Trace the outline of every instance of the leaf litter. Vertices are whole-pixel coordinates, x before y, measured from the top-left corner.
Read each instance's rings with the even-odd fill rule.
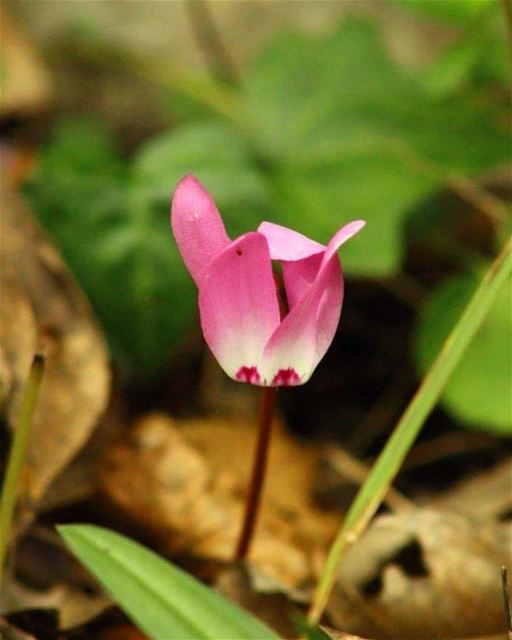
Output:
[[[30,213],[23,199],[13,191],[3,190],[1,265],[2,291],[7,294],[9,303],[2,306],[0,369],[2,376],[3,412],[9,424],[14,426],[22,391],[34,353],[42,349],[47,354],[47,366],[33,423],[26,476],[23,488],[23,500],[35,504],[43,495],[51,483],[86,442],[106,405],[109,393],[110,375],[106,345],[88,303],[75,280]]]

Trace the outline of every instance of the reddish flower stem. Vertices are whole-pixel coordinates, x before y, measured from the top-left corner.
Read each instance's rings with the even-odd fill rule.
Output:
[[[252,541],[260,504],[267,463],[272,426],[273,413],[277,389],[273,387],[264,387],[262,394],[258,428],[258,438],[253,465],[251,478],[247,494],[243,524],[236,549],[235,559],[239,561],[246,558]]]

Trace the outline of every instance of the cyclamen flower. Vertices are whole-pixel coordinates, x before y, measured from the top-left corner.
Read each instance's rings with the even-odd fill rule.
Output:
[[[224,371],[233,379],[261,386],[296,386],[307,381],[331,344],[339,322],[344,292],[343,276],[337,249],[366,225],[364,221],[352,221],[336,232],[326,247],[291,229],[264,221],[255,232],[249,232],[232,241],[227,235],[221,217],[211,196],[196,178],[186,175],[178,184],[172,201],[171,224],[178,248],[188,269],[198,288],[201,326],[206,341]],[[272,259],[281,263],[288,313],[281,318],[278,293],[272,269]]]

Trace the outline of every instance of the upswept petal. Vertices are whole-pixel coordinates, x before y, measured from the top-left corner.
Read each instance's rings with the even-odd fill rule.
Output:
[[[366,224],[360,220],[347,224],[335,234],[327,246],[315,278],[281,323],[274,332],[265,346],[263,353],[262,372],[269,379],[280,371],[293,369],[298,377],[290,384],[301,384],[307,381],[331,344],[339,321],[343,299],[344,286],[340,262],[336,252],[342,244],[360,230]]]
[[[178,184],[173,197],[171,209],[171,224],[178,248],[187,267],[198,287],[211,261],[228,246],[230,240],[226,233],[222,219],[212,198],[208,192],[198,180],[193,175],[186,175]]]
[[[330,260],[330,259],[344,243],[358,233],[366,224],[366,222],[362,220],[355,220],[345,225],[334,234],[327,246],[322,262],[323,265]]]
[[[303,259],[315,254],[322,253],[326,250],[325,246],[309,238],[298,232],[283,226],[268,222],[262,222],[258,228],[258,232],[264,235],[267,240],[272,260],[279,260],[294,261]]]
[[[260,365],[263,347],[280,322],[279,306],[267,242],[264,236],[256,232],[250,232],[234,241],[212,261],[203,278],[199,290],[199,306],[202,330],[206,341],[221,366],[230,377],[255,384],[265,384],[260,369]]]

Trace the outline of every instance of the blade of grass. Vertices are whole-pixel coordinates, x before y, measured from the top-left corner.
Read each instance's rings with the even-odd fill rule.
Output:
[[[41,354],[37,354],[33,360],[22,399],[18,423],[14,434],[1,494],[0,505],[0,594],[3,580],[3,569],[9,545],[11,531],[19,488],[20,480],[25,462],[33,415],[36,405],[43,375],[45,358]]]
[[[398,423],[350,508],[330,550],[314,595],[308,617],[309,624],[317,624],[321,617],[337,577],[341,558],[363,532],[383,500],[430,412],[433,408],[466,349],[471,342],[490,308],[498,291],[512,271],[512,239],[509,239],[491,266],[469,302]]]

